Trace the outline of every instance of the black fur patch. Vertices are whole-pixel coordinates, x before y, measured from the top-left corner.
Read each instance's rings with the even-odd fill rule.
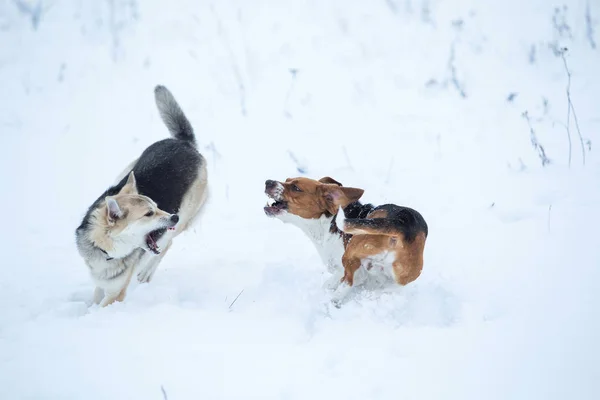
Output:
[[[375,207],[371,204],[362,204],[358,201],[351,203],[343,209],[345,218],[365,218]],[[347,234],[339,230],[335,221],[337,219],[333,218],[331,222],[330,229],[330,233],[334,234],[337,233],[342,235],[343,242],[345,248],[352,236],[351,234]]]
[[[421,214],[417,211],[408,207],[399,206],[392,204],[386,204],[377,207],[372,210],[374,212],[379,210],[383,210],[387,212],[386,218],[367,219],[366,221],[372,221],[383,220],[390,221],[393,227],[404,234],[405,238],[408,242],[412,242],[420,232],[424,232],[426,237],[428,236],[428,226]]]

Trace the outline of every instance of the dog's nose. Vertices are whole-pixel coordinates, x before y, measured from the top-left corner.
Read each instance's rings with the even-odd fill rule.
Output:
[[[173,214],[175,215],[172,215],[170,219],[173,223],[177,223],[179,220],[179,216],[177,214]]]
[[[272,188],[276,186],[276,182],[273,180],[266,180],[265,185],[265,186],[267,189]]]

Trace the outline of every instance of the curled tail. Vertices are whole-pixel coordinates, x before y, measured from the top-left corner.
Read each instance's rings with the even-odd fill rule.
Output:
[[[397,221],[384,218],[358,219],[353,218],[344,220],[342,224],[338,224],[338,228],[346,233],[354,235],[364,234],[397,236],[401,233],[398,229],[397,225],[398,225]]]
[[[195,146],[196,144],[193,128],[173,96],[167,88],[161,85],[157,85],[154,90],[155,94],[155,100],[161,117],[173,137],[177,139],[187,141],[191,143]]]
[[[427,236],[428,230],[426,226],[422,227],[417,221],[392,218],[345,218],[343,211],[341,209],[336,216],[336,225],[342,232],[353,235],[379,235],[403,237],[407,242],[411,242],[416,238],[419,233],[423,232]]]

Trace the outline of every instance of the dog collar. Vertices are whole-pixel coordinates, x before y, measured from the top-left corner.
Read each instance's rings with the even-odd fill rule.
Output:
[[[109,261],[115,259],[112,257],[110,257],[108,253],[104,250],[98,247],[98,249],[102,252],[107,256],[106,261]]]

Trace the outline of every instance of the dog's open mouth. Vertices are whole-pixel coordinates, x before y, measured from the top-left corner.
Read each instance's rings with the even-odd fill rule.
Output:
[[[162,228],[150,232],[150,233],[146,235],[146,243],[147,247],[152,253],[156,254],[160,254],[161,250],[157,243],[157,242],[162,236],[166,232],[166,228]]]
[[[275,200],[274,198],[270,197],[269,198],[265,207],[264,208],[264,212],[269,216],[274,216],[279,214],[282,212],[287,210],[288,206],[287,202],[282,200]]]
[[[169,227],[167,228],[162,228],[152,231],[146,235],[146,245],[149,251],[157,255],[161,253],[162,249],[157,244],[158,240],[164,235],[167,230],[175,230],[175,227]]]

